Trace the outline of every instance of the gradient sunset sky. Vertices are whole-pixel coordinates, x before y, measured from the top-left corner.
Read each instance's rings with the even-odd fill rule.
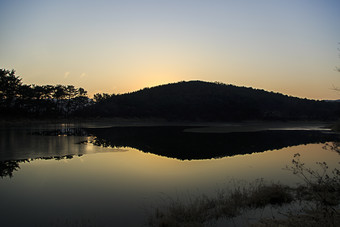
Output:
[[[339,51],[340,33],[340,0],[180,0],[136,1],[82,0],[0,0],[0,68],[14,69],[26,84],[70,84],[87,89],[90,95],[97,92],[124,93],[161,84],[186,80],[220,81],[224,83],[257,88],[278,92],[294,96],[318,99],[340,99],[340,93],[332,90],[333,86],[340,87],[340,73],[334,69],[340,65]]]

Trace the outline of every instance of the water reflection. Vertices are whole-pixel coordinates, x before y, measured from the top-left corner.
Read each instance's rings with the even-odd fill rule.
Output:
[[[40,129],[38,124],[36,127],[8,127],[0,128],[0,161],[17,160],[24,160],[34,158],[59,156],[85,154],[91,152],[88,147],[78,145],[82,141],[87,140],[87,136],[78,134],[70,136],[57,136],[63,134],[55,134],[58,133],[69,133],[73,131],[68,130],[66,131],[61,128],[50,128],[46,126],[41,128]],[[82,132],[78,130],[75,132],[79,133]],[[48,136],[41,136],[43,135],[50,135]]]
[[[20,168],[20,163],[25,163],[30,162],[36,160],[51,160],[53,159],[58,161],[60,160],[67,159],[71,159],[75,156],[73,155],[66,155],[62,156],[59,156],[43,157],[26,159],[16,160],[0,161],[0,176],[1,178],[8,177],[12,178],[13,176],[13,172],[18,171]],[[83,155],[78,155],[76,156],[80,157]]]
[[[330,143],[326,143],[324,147],[324,149],[333,151],[339,154],[340,156],[340,142],[334,142]]]
[[[7,176],[11,178],[13,176],[13,172],[18,170],[20,168],[19,165],[19,161],[3,161],[5,162],[0,162],[0,177],[2,178]]]
[[[300,153],[306,163],[310,164],[319,161],[325,161],[332,166],[338,166],[339,156],[331,149],[336,143],[328,143],[327,150],[323,150],[323,142],[338,141],[337,135],[318,132],[295,131],[277,132],[270,131],[246,133],[195,133],[184,132],[187,127],[119,127],[103,129],[87,129],[96,139],[93,145],[78,144],[88,137],[64,136],[41,136],[15,130],[7,130],[0,139],[1,160],[12,160],[0,162],[0,201],[4,204],[0,210],[2,217],[1,224],[7,226],[62,226],[65,220],[75,224],[78,220],[89,219],[95,226],[140,226],[146,220],[144,207],[159,207],[162,203],[159,198],[161,194],[171,197],[187,198],[187,193],[211,195],[221,188],[233,187],[229,182],[233,179],[250,181],[260,178],[294,185],[298,181],[287,171],[282,170],[291,160],[295,153]],[[249,153],[281,148],[288,146],[294,147],[248,155],[239,155],[220,159],[181,161],[177,159],[199,159]],[[139,149],[108,149],[99,146],[112,147],[134,147]],[[90,154],[95,154],[78,157],[78,154]],[[159,155],[178,158],[171,159]]]
[[[32,135],[45,136],[88,136],[87,131],[82,128],[62,128],[60,129],[50,130],[36,131],[31,133]]]
[[[213,133],[197,133],[184,131],[187,127],[180,126],[176,127],[172,126],[156,127],[125,127],[97,128],[87,129],[88,132],[94,136],[92,143],[97,146],[110,147],[128,147],[135,148],[142,151],[172,158],[184,160],[217,158],[242,154],[248,154],[283,148],[296,145],[316,143],[323,143],[333,141],[339,141],[339,135],[328,132],[320,131],[292,130],[272,130],[245,132]]]
[[[205,159],[219,158],[241,154],[250,154],[304,144],[321,143],[339,141],[339,135],[325,131],[311,130],[272,130],[241,132],[211,133],[201,132],[194,132],[200,129],[196,127],[176,126],[135,126],[131,127],[91,128],[84,129],[76,128],[32,131],[12,130],[5,131],[1,148],[6,148],[1,152],[0,167],[0,178],[12,177],[14,172],[20,170],[20,164],[38,159],[42,159],[46,160],[53,159],[57,160],[66,159],[70,159],[75,155],[81,156],[82,154],[91,153],[91,147],[82,145],[83,141],[88,141],[98,147],[128,147],[137,149],[144,152],[182,160]],[[335,143],[328,143],[325,148],[339,152],[339,142]],[[91,140],[88,140],[87,134],[92,134]]]

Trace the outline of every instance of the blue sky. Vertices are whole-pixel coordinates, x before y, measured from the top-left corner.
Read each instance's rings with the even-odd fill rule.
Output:
[[[336,72],[335,67],[340,65],[339,51],[340,33],[340,1],[320,0],[281,0],[201,1],[197,0],[147,1],[110,1],[106,0],[86,1],[76,1],[0,0],[0,68],[15,69],[25,83],[46,84],[70,84],[83,87],[91,94],[98,92],[122,93],[160,84],[185,80],[196,80],[215,81],[242,86],[249,86],[296,96],[319,99],[338,99],[340,95],[332,90],[332,86],[340,86],[340,73]]]

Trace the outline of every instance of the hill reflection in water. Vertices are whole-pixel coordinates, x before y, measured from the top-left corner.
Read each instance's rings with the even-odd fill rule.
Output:
[[[189,127],[179,126],[168,126],[158,127],[149,126],[147,127],[125,127],[97,128],[87,129],[88,132],[94,136],[93,145],[109,147],[131,147],[145,152],[182,160],[205,159],[218,158],[243,154],[248,154],[303,144],[318,143],[323,143],[333,141],[339,141],[339,135],[327,132],[310,130],[271,130],[247,132],[211,133],[205,133],[183,132]]]
[[[195,127],[188,128],[187,126],[132,126],[130,127],[92,128],[85,129],[87,133],[91,134],[94,138],[90,141],[93,145],[107,147],[130,147],[140,150],[144,152],[181,160],[191,160],[220,158],[230,156],[256,153],[304,144],[321,143],[340,141],[338,134],[316,130],[269,130],[245,132],[209,133],[198,133]],[[9,159],[4,161],[0,161],[0,177],[12,177],[14,172],[20,170],[20,163],[30,162],[37,159],[43,159],[47,160],[52,159],[59,160],[66,159],[70,159],[75,155],[81,156],[83,154],[70,154],[64,155],[44,156],[20,159]]]

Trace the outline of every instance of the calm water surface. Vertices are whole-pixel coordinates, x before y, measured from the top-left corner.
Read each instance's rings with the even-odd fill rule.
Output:
[[[301,153],[301,159],[311,167],[315,166],[315,161],[325,161],[331,166],[338,165],[340,155],[333,151],[323,149],[325,142],[318,142],[298,145],[262,152],[199,160],[183,160],[165,157],[129,147],[116,148],[97,146],[90,143],[80,143],[90,138],[86,136],[47,136],[31,135],[31,133],[40,130],[52,130],[63,126],[49,125],[31,127],[2,127],[0,131],[0,161],[11,160],[18,160],[18,167],[13,170],[12,177],[4,176],[0,179],[0,202],[1,226],[75,226],[79,223],[83,226],[143,226],[147,224],[147,218],[154,208],[165,204],[164,198],[185,198],[197,194],[214,194],[217,189],[232,187],[238,181],[252,181],[263,177],[267,181],[279,181],[285,184],[295,184],[300,180],[282,168],[291,163],[294,153]],[[53,159],[44,159],[53,156],[60,156],[59,160]],[[153,146],[149,142],[140,146]],[[211,150],[215,149],[211,143]]]

